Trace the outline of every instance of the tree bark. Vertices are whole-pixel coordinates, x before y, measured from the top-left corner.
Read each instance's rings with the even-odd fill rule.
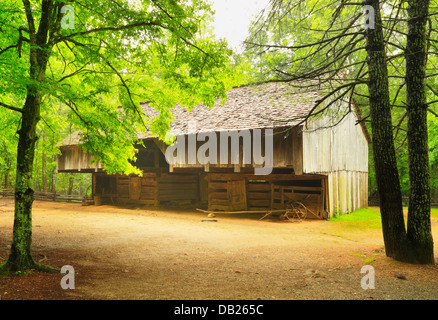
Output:
[[[56,168],[54,168],[51,173],[51,183],[50,192],[55,193],[56,193]],[[56,156],[54,156],[53,159],[55,161],[57,161]]]
[[[69,184],[68,191],[68,195],[72,195],[73,191],[74,181],[74,176],[72,173],[69,178]],[[68,200],[69,203],[72,200]]]
[[[33,163],[35,154],[35,146],[38,139],[36,132],[37,125],[40,119],[40,110],[43,93],[41,87],[44,80],[51,49],[47,44],[49,28],[49,15],[52,10],[53,2],[50,0],[44,0],[42,4],[42,16],[37,32],[35,27],[35,23],[30,2],[26,0],[23,0],[29,29],[30,52],[29,59],[30,60],[29,77],[32,81],[27,86],[27,93],[22,113],[21,126],[18,131],[19,139],[17,149],[16,182],[15,189],[15,209],[12,244],[10,254],[6,263],[0,266],[0,271],[14,271],[30,269],[41,269],[47,271],[56,271],[49,267],[38,265],[34,260],[31,254],[32,230],[32,208],[34,197],[34,191],[32,188]]]
[[[428,137],[427,114],[427,100],[424,81],[426,73],[427,55],[426,25],[428,14],[429,0],[409,0],[408,5],[408,28],[407,43],[405,52],[406,62],[406,73],[405,77],[407,93],[408,141],[409,173],[410,188],[407,231],[407,237],[413,248],[415,256],[413,262],[428,264],[434,264],[433,243],[430,218],[430,207],[431,197]]]
[[[4,188],[7,189],[9,188],[9,169],[10,163],[9,165],[9,160],[6,160],[6,170],[4,178]]]
[[[45,148],[45,135],[43,132],[43,139],[42,158],[42,190],[43,192],[47,192],[47,163],[46,156],[44,148]]]
[[[32,205],[33,201],[32,176],[35,145],[37,138],[35,132],[39,117],[40,99],[35,91],[29,88],[25,104],[23,110],[22,124],[19,132],[19,139],[17,151],[17,164],[16,175],[15,198],[15,213],[13,231],[13,238],[10,255],[7,263],[9,271],[14,271],[35,268],[36,264],[31,255],[32,225]]]
[[[6,157],[5,162],[6,166],[5,170],[4,184],[4,188],[7,189],[9,188],[9,174],[10,164],[10,160]],[[7,149],[6,145],[4,145],[4,149],[5,155],[7,154]]]
[[[68,195],[72,195],[74,182],[74,176],[72,175],[70,175],[69,180]]]
[[[38,190],[38,157],[35,157],[34,155],[34,159],[35,165],[34,175],[33,182],[34,180],[34,185],[33,189],[36,190]],[[37,154],[36,150],[38,149],[38,138],[37,138],[35,146],[35,151]]]
[[[4,182],[4,188],[7,189],[8,189],[9,185],[9,173],[7,172],[5,173]]]
[[[380,201],[380,207],[382,222],[382,226],[386,255],[400,261],[406,261],[410,259],[411,251],[407,240],[403,214],[402,199],[399,176],[393,138],[387,64],[380,11],[379,0],[368,0],[365,4],[373,7],[375,12],[374,18],[375,26],[366,30],[367,45],[366,49],[368,54],[367,61],[369,72],[369,81],[368,85],[373,145],[374,160],[376,179]]]

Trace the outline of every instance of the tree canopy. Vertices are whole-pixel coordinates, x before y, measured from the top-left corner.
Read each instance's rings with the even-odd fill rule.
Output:
[[[3,36],[0,40],[0,101],[4,107],[17,111],[24,103],[29,85],[41,91],[42,99],[41,113],[42,125],[56,132],[63,119],[56,119],[60,106],[68,106],[67,119],[74,124],[74,128],[81,130],[84,146],[103,163],[109,172],[138,172],[129,162],[135,156],[133,145],[137,132],[147,130],[163,139],[172,119],[170,109],[178,104],[188,107],[201,103],[211,106],[218,97],[225,98],[226,89],[235,84],[230,71],[230,51],[224,41],[216,40],[211,32],[207,32],[204,23],[212,18],[209,5],[203,1],[78,1],[69,4],[63,1],[49,1],[4,1],[0,21]],[[46,37],[41,53],[47,54],[47,68],[43,81],[31,78],[30,73],[32,66],[31,47],[35,45],[33,38]],[[147,102],[160,112],[158,116],[151,119],[145,116],[139,106],[140,102]],[[45,35],[41,32],[45,28]]]
[[[314,0],[316,1],[272,1],[269,7],[254,19],[249,37],[246,41],[245,58],[253,61],[252,75],[259,81],[287,81],[297,79],[315,79],[323,77],[329,83],[325,93],[333,92],[329,89],[344,85],[337,97],[346,101],[353,97],[361,107],[364,121],[370,129],[369,93],[366,81],[368,75],[366,45],[366,40],[364,36],[365,12],[360,4]],[[404,51],[406,47],[407,21],[407,2],[381,1],[384,36],[387,55],[393,132],[403,197],[409,196],[409,187],[407,141],[407,116],[406,105],[405,60]],[[436,173],[438,161],[437,145],[438,93],[437,73],[438,67],[437,53],[438,45],[437,37],[438,19],[436,12],[438,5],[437,1],[431,1],[428,22],[428,31],[427,42],[428,50],[426,82],[428,104],[429,156],[432,172]],[[373,154],[370,153],[370,172],[369,189],[370,195],[374,195],[377,191],[373,162]],[[437,174],[432,174],[432,186],[437,186]]]
[[[242,74],[232,72],[232,54],[224,40],[218,40],[206,26],[213,13],[205,0],[114,0],[110,1],[94,0],[68,2],[60,0],[4,0],[0,14],[0,80],[0,104],[2,117],[0,124],[7,132],[0,137],[0,152],[5,155],[1,163],[5,170],[11,171],[14,156],[13,144],[16,148],[14,237],[8,262],[1,268],[16,270],[36,267],[30,253],[35,149],[41,145],[46,159],[55,153],[53,144],[68,131],[80,131],[81,142],[94,158],[103,164],[107,173],[141,174],[140,170],[132,165],[136,152],[134,147],[138,132],[145,131],[164,140],[172,118],[171,107],[190,108],[200,103],[210,106],[218,99],[225,99],[227,90],[241,81]],[[159,111],[156,117],[148,117],[139,106],[144,101]]]
[[[247,55],[259,63],[253,72],[258,76],[278,81],[290,81],[301,82],[304,88],[318,87],[324,96],[317,101],[312,113],[323,110],[334,103],[343,102],[348,105],[359,104],[365,117],[358,121],[366,121],[371,129],[374,171],[375,184],[378,188],[386,253],[397,259],[410,262],[433,263],[433,244],[430,227],[430,166],[428,133],[434,130],[433,125],[428,129],[427,116],[436,116],[436,62],[437,2],[426,0],[391,1],[367,0],[362,3],[331,1],[272,0],[266,13],[262,13],[254,23],[251,35],[247,41]],[[408,176],[409,208],[407,233],[403,217],[401,181]],[[402,180],[397,167],[396,149],[407,148],[398,164],[404,165]],[[351,107],[346,113],[353,112]],[[436,137],[432,136],[432,145]]]

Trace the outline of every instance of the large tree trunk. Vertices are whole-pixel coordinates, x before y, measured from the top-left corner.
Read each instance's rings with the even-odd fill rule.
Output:
[[[408,11],[408,29],[407,44],[405,53],[406,61],[406,75],[408,130],[408,144],[410,188],[408,218],[407,237],[413,248],[415,256],[412,262],[434,264],[433,243],[430,218],[430,205],[431,199],[429,158],[427,118],[427,101],[424,81],[425,77],[427,58],[426,23],[428,14],[429,0],[410,0]]]
[[[373,144],[373,148],[376,179],[380,201],[380,206],[382,222],[382,226],[386,255],[400,261],[406,261],[410,260],[411,251],[407,240],[403,214],[402,199],[400,184],[393,138],[391,110],[390,103],[386,57],[379,3],[379,0],[369,0],[365,4],[370,5],[374,8],[375,14],[375,27],[366,30],[369,76],[369,97]]]
[[[47,45],[49,26],[49,16],[53,8],[53,2],[49,0],[42,1],[42,16],[37,32],[35,27],[35,23],[30,2],[23,0],[29,27],[30,49],[30,61],[29,75],[31,82],[27,87],[27,93],[25,102],[22,111],[21,126],[18,132],[19,138],[17,150],[16,184],[15,187],[15,211],[12,242],[10,254],[7,262],[0,267],[0,270],[9,271],[13,271],[31,269],[42,269],[48,271],[55,271],[54,269],[36,264],[31,254],[32,230],[32,208],[34,197],[34,192],[32,186],[33,163],[35,154],[35,147],[37,139],[36,131],[37,125],[40,119],[40,109],[43,92],[41,86],[44,82],[49,56],[52,48]]]
[[[39,119],[40,105],[41,99],[35,91],[29,88],[28,93],[24,107],[21,127],[18,132],[19,138],[17,153],[16,183],[15,188],[15,214],[13,230],[13,238],[10,255],[6,264],[8,270],[13,271],[35,268],[36,264],[33,259],[31,253],[32,227],[32,207],[33,201],[32,176],[35,145],[37,139],[36,134],[36,126]]]

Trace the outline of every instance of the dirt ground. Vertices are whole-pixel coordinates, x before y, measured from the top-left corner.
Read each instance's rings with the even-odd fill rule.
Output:
[[[346,230],[339,222],[309,220],[298,223],[283,221],[275,218],[259,221],[260,215],[235,215],[217,214],[214,221],[203,221],[207,215],[193,209],[170,208],[157,210],[145,208],[118,208],[110,206],[84,206],[72,203],[35,202],[33,214],[33,257],[44,264],[59,268],[67,264],[75,269],[75,289],[63,290],[60,284],[64,274],[49,274],[38,272],[25,272],[7,277],[0,277],[0,300],[26,299],[75,300],[267,300],[275,299],[324,300],[438,299],[438,265],[426,266],[404,264],[386,257],[383,250],[383,241],[380,229],[365,230],[350,228]],[[0,257],[6,260],[10,248],[13,220],[13,201],[0,199]],[[374,289],[362,290],[361,279],[370,273],[360,273],[364,265],[373,266],[375,274]],[[433,238],[438,239],[438,221],[432,219]],[[435,245],[435,256],[438,257],[438,249]]]

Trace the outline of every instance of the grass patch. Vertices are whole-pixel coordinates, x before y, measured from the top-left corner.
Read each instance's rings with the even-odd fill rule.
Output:
[[[381,218],[379,210],[372,207],[366,208],[357,210],[348,214],[336,215],[328,220],[336,223],[340,223],[347,227],[353,227],[361,229],[376,229],[381,228]]]
[[[350,254],[351,256],[363,258],[363,262],[364,264],[368,264],[372,262],[376,261],[376,258],[367,258],[367,255],[365,254]]]
[[[438,208],[431,208],[431,217],[435,219],[438,219]]]
[[[328,220],[329,221],[339,223],[346,227],[350,227],[360,229],[377,229],[381,228],[381,219],[379,207],[370,207],[368,208],[360,209],[348,214],[336,215]],[[438,219],[438,208],[431,208],[431,219]],[[405,223],[407,223],[406,215],[407,213],[407,208],[403,208],[405,213]]]

